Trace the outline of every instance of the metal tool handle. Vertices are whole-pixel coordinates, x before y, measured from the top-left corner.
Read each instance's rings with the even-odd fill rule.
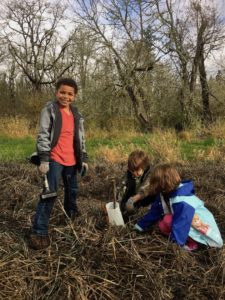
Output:
[[[114,196],[113,203],[113,207],[115,210],[116,206],[116,182],[114,178],[113,183],[113,192]]]
[[[49,185],[47,177],[47,174],[45,174],[44,177],[44,187],[46,191],[49,191]]]

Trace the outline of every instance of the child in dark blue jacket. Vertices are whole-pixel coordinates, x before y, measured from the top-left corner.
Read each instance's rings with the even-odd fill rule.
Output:
[[[150,185],[151,193],[156,194],[155,200],[149,211],[134,227],[139,231],[147,231],[154,223],[159,221],[159,227],[162,233],[170,236],[170,240],[174,242],[188,250],[194,250],[198,248],[198,243],[213,247],[223,247],[223,241],[214,218],[210,211],[205,207],[203,201],[198,198],[195,194],[192,181],[182,181],[177,170],[171,164],[163,164],[155,167],[150,178]]]

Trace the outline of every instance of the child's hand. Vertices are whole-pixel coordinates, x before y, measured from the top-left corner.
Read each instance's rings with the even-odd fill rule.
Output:
[[[49,162],[41,162],[40,166],[38,168],[39,172],[43,175],[46,175],[48,173],[49,169]]]
[[[80,173],[81,176],[83,177],[87,174],[88,170],[88,164],[84,162],[82,164],[82,169]]]
[[[137,224],[136,225],[135,223],[134,228],[136,231],[137,232],[141,233],[145,231]]]
[[[134,203],[135,203],[133,198],[132,197],[128,199],[126,203],[126,207],[125,205],[127,211],[133,211],[134,209]]]

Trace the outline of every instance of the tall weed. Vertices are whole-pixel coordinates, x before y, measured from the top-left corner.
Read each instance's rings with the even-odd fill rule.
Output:
[[[156,130],[154,133],[149,136],[148,141],[149,148],[152,150],[154,158],[156,162],[160,161],[172,163],[175,162],[181,162],[183,161],[181,155],[180,146],[180,142],[177,138],[177,136],[174,130]]]
[[[225,121],[223,120],[219,120],[217,121],[210,126],[207,131],[210,135],[217,139],[225,139]]]
[[[99,160],[103,159],[104,160],[110,163],[116,163],[123,162],[127,161],[128,156],[126,152],[125,154],[124,148],[121,146],[117,146],[112,149],[107,146],[101,146],[96,152],[96,158]]]
[[[225,162],[225,148],[224,148],[211,147],[207,149],[203,149],[195,150],[194,152],[195,156],[195,160],[198,161],[202,160],[203,161],[210,161]]]
[[[35,130],[35,129],[30,127],[30,120],[24,117],[11,117],[3,116],[5,117],[1,117],[0,126],[0,134],[4,136],[13,137],[21,137],[34,136],[36,131]]]

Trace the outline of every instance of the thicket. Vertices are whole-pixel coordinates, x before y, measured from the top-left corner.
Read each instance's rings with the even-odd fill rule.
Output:
[[[79,91],[76,103],[86,120],[85,124],[87,129],[118,130],[143,130],[135,115],[132,105],[128,97],[124,91],[115,89],[113,82],[109,82],[106,89],[100,77],[98,85],[94,77],[89,83],[88,87],[83,91]],[[39,115],[44,104],[54,98],[54,85],[50,85],[39,91],[34,91],[28,82],[17,82],[12,96],[12,91],[10,86],[6,80],[0,80],[0,100],[1,106],[0,117],[3,123],[9,121],[11,117],[17,119],[21,118],[26,121],[26,125],[28,130],[34,131],[38,125]],[[158,73],[153,83],[149,85],[149,93],[152,93],[150,102],[153,107],[151,117],[154,128],[173,128],[178,131],[186,128],[183,127],[184,121],[180,105],[177,99],[177,80],[161,70],[162,74]],[[225,79],[216,80],[211,78],[209,82],[213,97],[210,97],[210,106],[213,122],[223,119],[225,114]],[[195,109],[190,116],[190,122],[187,127],[194,128],[202,122],[202,114],[200,93],[200,89],[194,99]],[[80,97],[85,92],[85,97]]]

